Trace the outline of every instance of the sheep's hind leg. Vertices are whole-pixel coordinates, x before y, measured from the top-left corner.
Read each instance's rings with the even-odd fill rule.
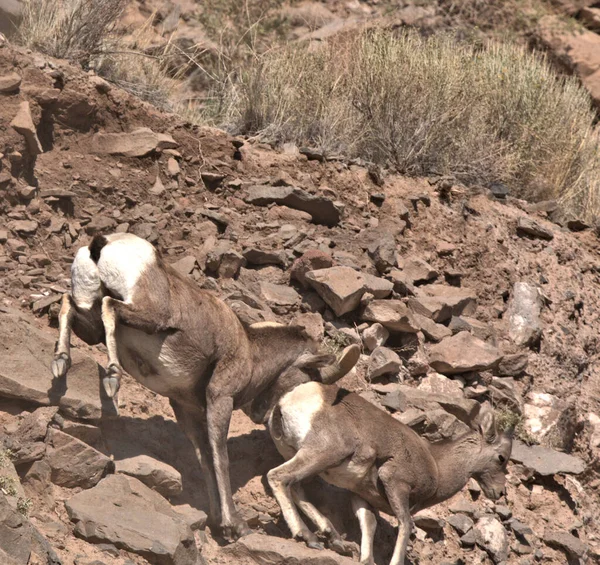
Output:
[[[318,540],[317,536],[310,531],[300,516],[292,498],[292,490],[293,485],[303,480],[316,475],[323,471],[340,463],[345,456],[333,451],[315,453],[308,449],[300,449],[293,458],[268,472],[267,476],[269,484],[280,507],[285,520],[294,538],[304,541],[308,547],[315,549],[323,549],[323,545]]]
[[[55,348],[55,352],[51,367],[52,375],[57,379],[65,377],[71,365],[70,346],[71,333],[73,320],[75,313],[75,308],[70,293],[65,293],[62,298],[59,316],[59,336]]]
[[[359,522],[361,533],[360,562],[363,565],[374,565],[374,554],[373,549],[374,541],[374,537],[377,525],[377,519],[372,507],[366,501],[353,493],[351,499],[353,511]]]
[[[303,487],[299,484],[294,484],[291,490],[294,501],[301,510],[318,528],[318,533],[326,537],[327,541],[327,547],[339,554],[350,556],[357,552],[357,546],[353,542],[349,542],[344,539],[335,528],[329,519],[322,514],[313,504],[308,501]]]

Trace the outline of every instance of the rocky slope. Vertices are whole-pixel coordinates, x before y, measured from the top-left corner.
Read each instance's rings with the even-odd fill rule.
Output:
[[[531,204],[513,199],[499,186],[493,192],[468,190],[447,178],[415,179],[387,175],[360,162],[326,161],[311,149],[287,147],[280,151],[215,130],[192,127],[73,67],[5,45],[0,48],[0,389],[0,420],[3,448],[0,459],[0,555],[3,563],[124,564],[161,563],[351,563],[351,559],[309,549],[292,541],[263,477],[280,459],[264,430],[236,412],[229,435],[236,503],[258,533],[227,547],[204,527],[206,503],[201,476],[190,444],[176,425],[167,401],[127,378],[123,386],[119,418],[115,418],[99,384],[104,348],[88,348],[74,337],[74,364],[67,383],[53,383],[49,371],[60,294],[69,288],[69,265],[76,250],[94,234],[128,230],[156,244],[169,263],[227,300],[244,323],[264,320],[299,321],[334,349],[350,342],[362,343],[364,353],[357,368],[342,382],[431,439],[452,437],[465,427],[455,415],[470,411],[475,401],[491,400],[503,421],[518,421],[518,439],[509,468],[507,500],[489,503],[474,484],[448,502],[415,519],[410,556],[412,563],[592,563],[600,557],[598,530],[600,478],[600,372],[598,365],[600,266],[598,233],[578,221],[560,226],[555,202]],[[346,494],[315,479],[308,492],[349,538],[359,541]],[[392,556],[394,519],[382,515],[377,541],[379,564]]]

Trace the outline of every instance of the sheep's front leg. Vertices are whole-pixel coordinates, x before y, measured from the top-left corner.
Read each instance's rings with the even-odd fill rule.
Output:
[[[398,534],[393,555],[389,565],[404,565],[406,553],[412,525],[412,521],[410,513],[409,501],[410,487],[402,481],[402,477],[403,473],[399,470],[387,469],[383,465],[379,475],[384,487],[385,493],[391,508],[398,520]]]
[[[373,550],[375,533],[377,525],[377,521],[376,514],[368,503],[357,495],[353,494],[351,499],[353,511],[359,522],[361,533],[360,562],[363,565],[374,565],[374,554]]]
[[[75,308],[70,293],[65,293],[62,298],[59,316],[59,336],[55,348],[54,358],[51,365],[51,370],[55,379],[64,378],[71,365],[70,346],[71,333],[73,320],[75,313]]]

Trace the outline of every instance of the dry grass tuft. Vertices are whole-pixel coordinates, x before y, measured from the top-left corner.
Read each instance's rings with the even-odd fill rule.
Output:
[[[32,49],[41,51],[55,57],[75,60],[86,64],[92,56],[100,51],[105,40],[110,35],[128,3],[128,0],[22,0],[22,19],[19,29],[20,42]]]
[[[396,36],[384,31],[369,32],[338,39],[320,46],[294,45],[257,59],[252,67],[228,91],[227,115],[220,122],[234,125],[243,133],[259,134],[274,141],[316,146],[328,153],[339,153],[366,159],[411,175],[450,174],[469,184],[490,185],[493,181],[506,183],[516,196],[531,199],[560,198],[573,213],[589,219],[600,211],[600,159],[598,155],[598,136],[593,127],[594,116],[588,95],[574,78],[558,77],[544,59],[516,46],[491,44],[479,49],[445,34],[427,38],[408,32]]]

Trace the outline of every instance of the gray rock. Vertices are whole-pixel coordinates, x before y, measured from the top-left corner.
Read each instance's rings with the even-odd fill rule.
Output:
[[[225,549],[226,553],[238,560],[250,560],[258,565],[355,565],[355,561],[348,557],[341,556],[329,550],[316,550],[310,549],[304,545],[289,539],[257,534],[252,534],[242,538]]]
[[[4,442],[4,447],[11,450],[11,458],[15,465],[20,465],[33,462],[40,459],[45,455],[46,448],[44,441],[46,437],[48,425],[56,413],[58,409],[57,407],[41,407],[26,416],[20,423],[14,434],[7,436]]]
[[[522,375],[526,370],[528,365],[529,357],[528,353],[516,353],[518,354],[505,355],[498,365],[498,374],[501,376],[510,376],[512,377]]]
[[[559,473],[579,474],[583,472],[586,467],[584,461],[577,457],[556,451],[552,449],[540,446],[528,446],[518,440],[514,440],[512,450],[511,459],[532,469],[538,474],[542,476],[547,476]]]
[[[286,255],[284,251],[270,251],[264,250],[254,247],[249,247],[242,253],[248,264],[253,265],[273,265],[286,266]]]
[[[285,285],[280,285],[262,281],[259,285],[261,297],[276,313],[283,314],[300,302],[301,297],[292,287]]]
[[[495,518],[491,516],[484,516],[478,520],[473,529],[475,533],[476,542],[481,548],[485,549],[495,563],[499,563],[506,560],[508,556],[509,546],[509,542],[507,534],[502,524]]]
[[[405,303],[399,300],[373,300],[368,303],[363,312],[361,318],[363,321],[376,322],[381,324],[389,330],[395,332],[417,333],[419,328],[411,312],[407,307]]]
[[[224,240],[220,240],[213,249],[208,252],[206,260],[206,267],[209,272],[216,273],[221,278],[233,278],[237,276],[242,266],[244,266],[246,261],[242,255],[233,249],[231,242]]]
[[[48,445],[45,460],[51,468],[51,479],[54,484],[71,488],[76,487],[89,488],[97,484],[106,473],[112,471],[114,466],[110,458],[77,439],[54,428],[49,428],[47,441]]]
[[[322,196],[314,196],[299,188],[288,186],[274,186],[260,185],[250,187],[247,191],[245,201],[253,205],[264,206],[275,203],[306,212],[311,215],[313,222],[330,226],[336,225],[340,219],[340,211],[331,200]]]
[[[363,330],[362,337],[363,343],[366,349],[371,352],[380,346],[384,345],[389,337],[389,332],[381,323],[376,323]]]
[[[140,555],[153,563],[160,565],[196,565],[198,560],[198,552],[192,531],[181,515],[177,513],[163,497],[134,478],[124,475],[111,475],[102,480],[96,487],[79,493],[64,503],[71,520],[75,525],[75,534],[92,543],[111,543],[117,547]]]
[[[475,371],[489,370],[497,366],[502,357],[501,352],[493,346],[476,338],[467,332],[461,332],[453,336],[446,338],[439,343],[431,347],[429,354],[429,361],[432,368],[441,373],[449,375]]]
[[[429,510],[423,510],[413,516],[413,522],[415,526],[431,534],[438,535],[442,532],[445,524],[445,520],[439,518]]]
[[[332,309],[337,316],[341,316],[357,308],[360,303],[360,300],[365,291],[365,280],[361,273],[349,267],[339,266],[307,272],[305,276],[306,280]]]
[[[28,519],[10,505],[6,496],[0,491],[0,562],[4,565],[27,565],[33,563],[42,563],[46,565],[61,565],[61,561],[47,541],[31,523]]]
[[[203,511],[192,507],[188,504],[183,504],[172,508],[180,515],[181,515],[186,524],[188,524],[192,531],[201,530],[205,528],[207,520],[207,514]]]
[[[496,504],[494,508],[496,514],[504,521],[510,519],[512,515],[512,511],[511,510],[508,506]]]
[[[464,514],[454,514],[448,517],[447,521],[461,536],[467,533],[472,528],[474,524],[473,520]]]
[[[534,238],[543,239],[548,241],[553,239],[554,235],[552,231],[544,226],[542,224],[527,217],[519,217],[517,225],[517,234],[521,236],[528,236]]]
[[[440,374],[432,372],[422,379],[417,389],[427,393],[440,394],[454,397],[463,398],[463,390],[461,384],[456,380],[451,379]]]
[[[142,454],[128,458],[115,461],[115,472],[135,477],[147,486],[156,491],[165,497],[174,496],[182,492],[182,481],[181,474],[175,469],[167,464]]]
[[[465,534],[460,538],[461,545],[465,547],[471,547],[475,546],[476,542],[476,535],[474,529],[471,529]]]
[[[376,348],[370,356],[369,365],[369,377],[372,379],[384,375],[397,375],[402,366],[402,362],[399,356],[393,351],[385,347],[380,346]]]
[[[35,234],[38,228],[38,222],[31,220],[15,220],[9,224],[10,229],[20,235],[31,235]]]
[[[482,340],[486,340],[491,334],[491,330],[487,324],[476,319],[465,316],[452,316],[448,328],[455,334],[463,331],[467,331],[476,337]]]
[[[551,530],[545,530],[543,539],[544,543],[550,547],[559,549],[567,553],[571,558],[584,558],[589,549],[587,545],[578,538],[566,532],[562,532]]]
[[[528,434],[535,439],[536,443],[562,451],[570,451],[575,436],[577,425],[577,415],[575,406],[553,395],[537,391],[529,391],[523,410],[523,425]]]
[[[72,363],[66,380],[54,381],[50,369],[51,362],[54,354],[54,341],[47,334],[32,326],[18,311],[0,312],[0,392],[0,396],[28,401],[40,405],[56,405],[67,415],[83,419],[98,419],[104,414],[108,416],[116,414],[113,402],[107,398],[101,383],[104,371],[94,360],[76,349],[71,349]]]
[[[539,342],[542,335],[542,323],[540,317],[542,306],[542,298],[539,289],[534,285],[524,282],[518,282],[514,285],[511,298],[505,316],[508,321],[508,330],[509,336],[516,345],[523,346],[529,346]]]
[[[522,537],[533,535],[533,531],[530,527],[515,518],[511,518],[508,523],[514,533]]]

